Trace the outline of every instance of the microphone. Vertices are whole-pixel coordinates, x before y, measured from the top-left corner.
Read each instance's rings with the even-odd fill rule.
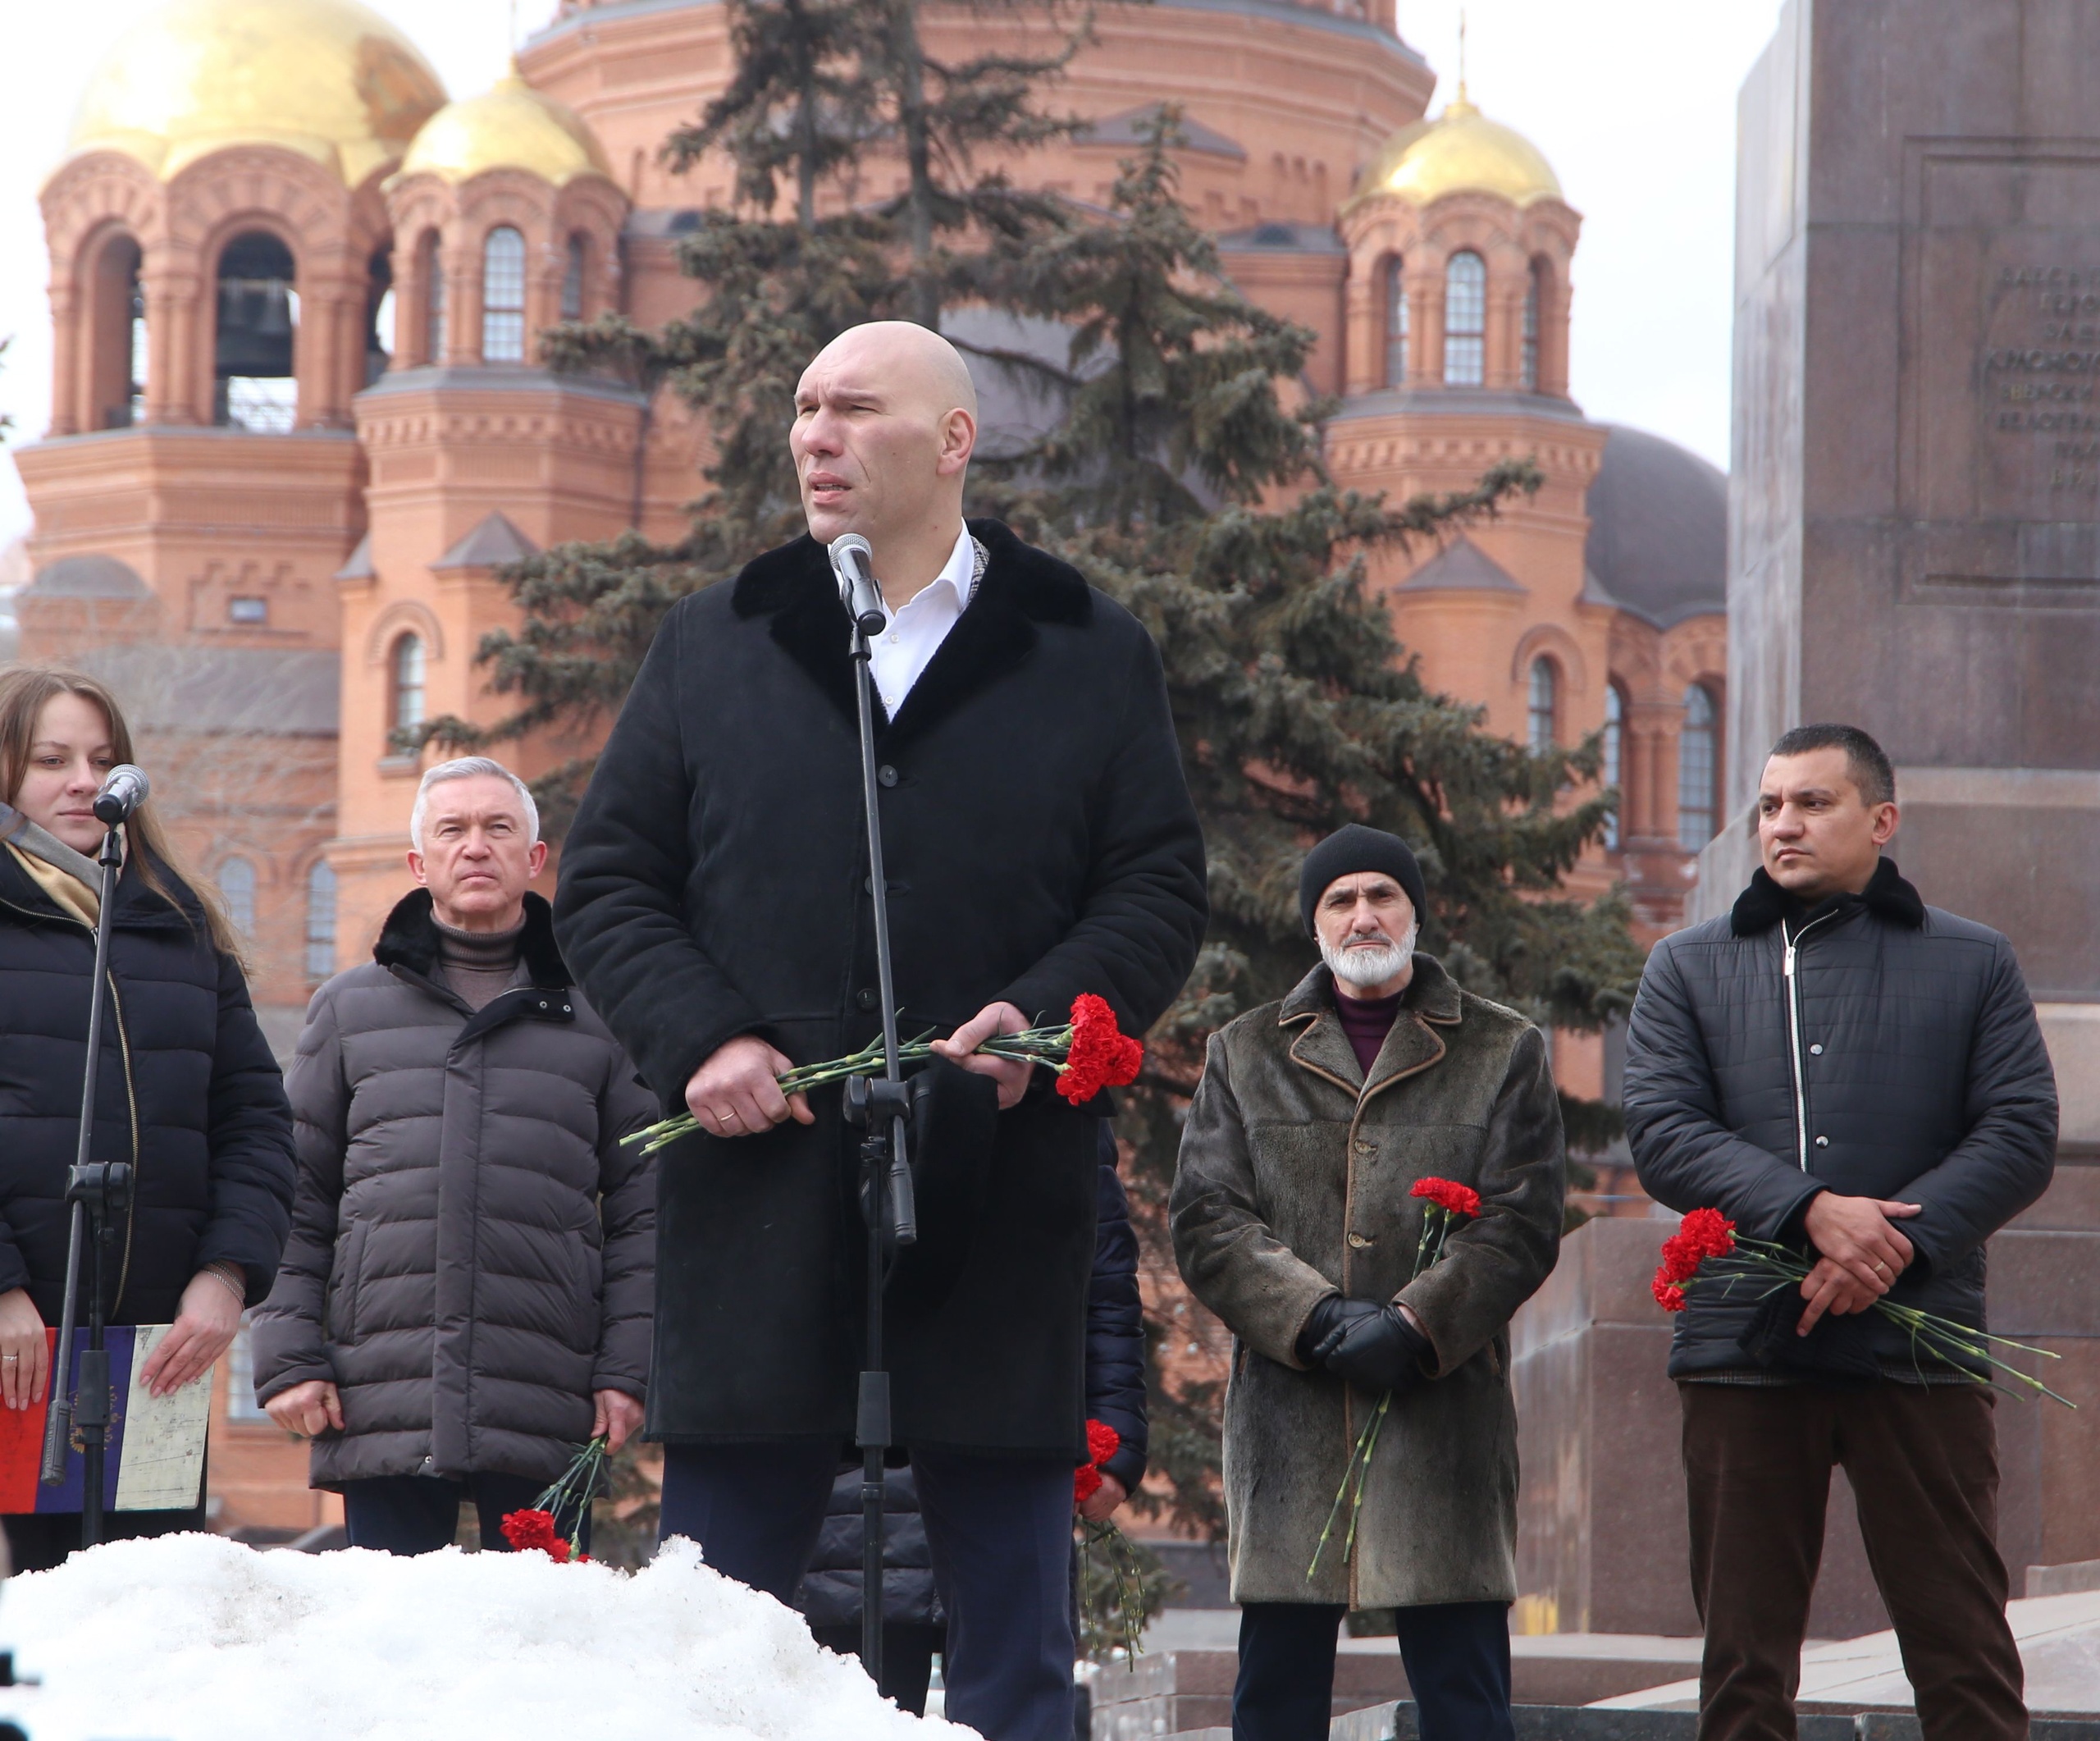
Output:
[[[94,815],[107,827],[113,828],[125,821],[147,799],[151,787],[144,770],[132,764],[122,764],[111,770],[93,802]]]
[[[871,546],[864,536],[848,532],[835,538],[829,546],[829,560],[840,589],[841,599],[862,634],[871,638],[880,632],[888,619],[880,590],[873,573]]]

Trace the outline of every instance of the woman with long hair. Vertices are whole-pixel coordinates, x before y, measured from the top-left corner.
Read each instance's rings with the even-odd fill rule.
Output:
[[[291,1119],[281,1075],[255,1019],[232,931],[215,903],[185,875],[159,829],[150,799],[123,826],[124,861],[113,902],[91,1158],[132,1167],[131,1199],[117,1217],[104,1286],[108,1323],[171,1325],[139,1376],[156,1396],[203,1379],[234,1337],[244,1309],[267,1295],[287,1234],[294,1180]],[[77,1142],[101,879],[94,859],[105,834],[92,803],[107,773],[134,754],[123,713],[106,687],[77,673],[20,666],[0,672],[0,1407],[27,1410],[43,1397],[49,1377],[50,1336],[62,1312],[70,1213],[64,1194]],[[7,1517],[11,1564],[17,1572],[55,1566],[80,1540],[77,1513]],[[107,1538],[203,1528],[202,1502],[189,1509],[107,1513]],[[75,1309],[88,1318],[86,1264]]]

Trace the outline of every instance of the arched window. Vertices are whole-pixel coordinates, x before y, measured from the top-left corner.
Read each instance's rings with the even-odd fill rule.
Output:
[[[327,861],[317,860],[307,877],[304,971],[307,980],[316,985],[330,977],[335,971],[337,884],[336,875]]]
[[[111,235],[98,249],[88,274],[88,344],[91,398],[85,414],[88,429],[126,427],[143,421],[143,388],[146,368],[146,331],[140,276],[141,254],[137,240],[126,233]]]
[[[1701,849],[1714,835],[1719,770],[1718,711],[1711,692],[1703,684],[1695,683],[1687,691],[1678,752],[1678,843],[1687,852]]]
[[[565,320],[580,320],[584,315],[586,278],[588,263],[588,245],[584,235],[573,234],[568,242],[560,303],[560,317]]]
[[[1552,749],[1557,741],[1558,670],[1551,659],[1543,656],[1535,658],[1530,667],[1527,701],[1527,743],[1532,752],[1539,753]]]
[[[395,731],[409,731],[420,726],[425,717],[426,679],[426,653],[422,637],[412,633],[401,635],[394,643],[390,660],[390,728]]]
[[[130,287],[128,331],[129,390],[126,409],[129,427],[144,422],[145,395],[149,368],[149,331],[142,285],[135,267]]]
[[[1605,719],[1603,738],[1603,784],[1608,788],[1623,788],[1623,737],[1625,708],[1623,694],[1616,681],[1607,683],[1605,695]],[[1608,850],[1616,850],[1620,845],[1622,821],[1627,808],[1625,796],[1622,788],[1616,811],[1606,821],[1602,843]]]
[[[219,867],[217,880],[226,916],[237,934],[251,939],[254,934],[257,875],[253,864],[245,858],[235,856],[225,860]]]
[[[425,232],[418,246],[418,276],[423,287],[424,305],[423,363],[432,365],[441,364],[445,360],[448,337],[446,290],[439,234],[434,231]]]
[[[396,345],[396,303],[392,281],[391,249],[383,247],[375,250],[368,261],[365,334],[365,386],[374,384],[386,370]]]
[[[1452,256],[1447,267],[1445,326],[1444,382],[1446,386],[1477,386],[1484,382],[1486,308],[1486,267],[1481,255],[1463,250]]]
[[[1541,316],[1545,262],[1535,260],[1528,274],[1523,315],[1522,365],[1523,386],[1527,391],[1539,391]]]
[[[1386,262],[1386,286],[1385,383],[1389,386],[1399,386],[1406,383],[1409,324],[1409,310],[1404,279],[1402,258],[1395,254]]]
[[[217,280],[214,420],[217,424],[258,433],[290,433],[294,427],[298,399],[294,364],[299,308],[294,258],[283,240],[267,232],[249,232],[232,239],[221,253]]]
[[[524,359],[525,243],[518,230],[504,225],[491,231],[485,243],[483,263],[482,357],[484,363],[521,362]]]

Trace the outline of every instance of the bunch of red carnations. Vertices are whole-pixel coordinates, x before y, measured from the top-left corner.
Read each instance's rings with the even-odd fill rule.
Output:
[[[1734,1222],[1712,1207],[1688,1211],[1676,1232],[1665,1240],[1650,1289],[1655,1300],[1669,1313],[1685,1310],[1688,1291],[1696,1288],[1718,1292],[1742,1291],[1760,1300],[1789,1287],[1798,1288],[1813,1268],[1813,1260],[1788,1245],[1742,1236]],[[1915,1357],[1968,1372],[1970,1361],[1980,1362],[2029,1394],[2046,1395],[2070,1408],[2076,1405],[2002,1357],[1998,1350],[2016,1351],[2045,1359],[2061,1358],[2052,1351],[2002,1338],[1883,1296],[1869,1308],[1906,1331]],[[1975,1382],[2003,1387],[1997,1379],[1970,1373]]]
[[[1049,1066],[1057,1072],[1057,1091],[1074,1105],[1084,1104],[1105,1087],[1127,1085],[1136,1080],[1144,1057],[1143,1042],[1121,1032],[1114,1010],[1104,998],[1089,993],[1075,998],[1067,1023],[1036,1026],[1019,1032],[992,1036],[975,1049],[979,1054]],[[776,1079],[783,1094],[790,1095],[851,1076],[881,1075],[886,1067],[879,1036],[852,1055],[791,1069]],[[663,1121],[623,1140],[644,1144],[644,1154],[655,1151],[700,1128],[687,1112]],[[930,1030],[899,1046],[900,1063],[908,1067],[934,1058]]]
[[[1477,1190],[1449,1179],[1430,1176],[1415,1182],[1409,1195],[1427,1203],[1410,1280],[1420,1276],[1443,1258],[1450,1232],[1462,1221],[1477,1218],[1481,1200]],[[1390,1410],[1393,1395],[1390,1391],[1381,1396],[1357,1440],[1306,1576],[1312,1581],[1345,1502],[1350,1515],[1341,1559],[1347,1565],[1353,1554],[1371,1460],[1382,1423]]]
[[[588,1563],[588,1556],[581,1550],[583,1525],[604,1475],[609,1450],[608,1438],[600,1435],[581,1447],[563,1474],[538,1496],[533,1506],[504,1515],[500,1530],[509,1546],[515,1551],[536,1550],[546,1553],[558,1563]]]
[[[1131,1544],[1112,1519],[1092,1520],[1081,1517],[1077,1519],[1080,1565],[1080,1588],[1084,1595],[1092,1587],[1092,1553],[1098,1549],[1106,1553],[1115,1592],[1116,1628],[1126,1660],[1132,1661],[1140,1652],[1142,1634],[1149,1615],[1144,1597],[1144,1579]],[[1099,1491],[1103,1483],[1102,1468],[1121,1450],[1121,1436],[1115,1428],[1096,1419],[1086,1423],[1089,1460],[1075,1467],[1074,1480],[1074,1506],[1081,1506]]]

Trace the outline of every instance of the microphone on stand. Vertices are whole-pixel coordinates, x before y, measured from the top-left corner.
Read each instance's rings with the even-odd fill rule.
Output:
[[[148,797],[150,789],[149,779],[143,770],[129,763],[117,765],[110,771],[93,802],[94,815],[107,828],[115,828],[125,821]]]
[[[872,567],[872,551],[869,541],[860,534],[847,533],[833,540],[829,547],[829,560],[839,587],[842,601],[862,634],[871,638],[881,632],[888,618]]]

